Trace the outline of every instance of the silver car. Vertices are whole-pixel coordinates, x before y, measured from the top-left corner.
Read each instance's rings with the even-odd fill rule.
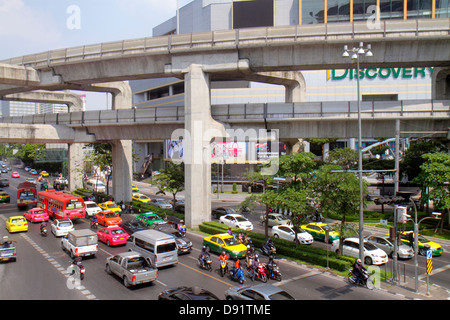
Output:
[[[295,300],[292,296],[282,289],[278,287],[274,286],[270,284],[265,283],[251,286],[238,286],[230,288],[225,292],[225,298],[228,300]]]
[[[384,251],[391,257],[392,257],[394,250],[394,244],[388,237],[378,236],[369,236],[365,239],[370,242],[378,248]],[[402,243],[400,243],[398,247],[398,252],[397,254],[399,259],[408,259],[413,257],[414,256],[414,252],[412,248]]]

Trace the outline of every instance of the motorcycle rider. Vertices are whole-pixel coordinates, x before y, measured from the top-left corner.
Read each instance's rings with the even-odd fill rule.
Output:
[[[237,273],[238,268],[239,270],[240,264],[239,260],[236,256],[234,259],[234,263],[233,267],[231,271],[231,274],[234,276],[232,277],[236,277]]]
[[[269,274],[272,274],[275,266],[277,266],[277,265],[274,260],[273,255],[270,255],[268,261],[266,265],[267,267],[268,272],[269,270]]]
[[[207,246],[203,246],[201,251],[199,257],[201,264],[202,267],[206,266],[205,265],[206,259],[210,256],[208,251],[206,247]]]
[[[225,262],[225,266],[227,266],[228,258],[225,252],[226,251],[222,251],[221,255],[219,257],[219,265],[222,266],[222,262]]]
[[[272,247],[273,248],[274,248],[274,244],[270,237],[269,237],[265,245],[265,247],[267,250],[267,254],[269,254],[270,255]]]
[[[47,226],[47,222],[46,221],[42,221],[40,227],[40,232],[42,233],[44,228],[48,227]]]
[[[356,277],[356,283],[359,283],[363,278],[363,272],[367,270],[366,269],[362,264],[362,263],[361,259],[357,259],[357,260],[353,266],[352,274]]]
[[[257,254],[255,254],[255,256],[250,267],[251,271],[252,269],[251,276],[253,282],[257,274],[257,270],[259,263],[259,258]]]

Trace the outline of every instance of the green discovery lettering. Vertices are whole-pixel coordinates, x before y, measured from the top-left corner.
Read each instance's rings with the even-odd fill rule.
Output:
[[[402,68],[361,68],[359,72],[359,78],[362,79],[366,78],[369,79],[373,79],[377,78],[386,79],[390,77],[396,79],[400,78],[404,79],[421,78],[431,77],[433,72],[433,67],[406,67]],[[327,75],[327,80],[342,80],[348,78],[351,80],[356,79],[358,73],[356,69],[346,69],[342,70],[328,70]]]

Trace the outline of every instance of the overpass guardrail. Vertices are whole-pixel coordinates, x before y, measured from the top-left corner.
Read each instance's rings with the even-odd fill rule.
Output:
[[[335,120],[358,119],[357,101],[339,101],[337,102],[316,102],[282,103],[237,104],[215,105],[211,107],[212,117],[219,121],[228,122],[295,121]],[[184,106],[171,106],[167,107],[137,108],[128,109],[102,110],[52,114],[40,114],[0,118],[0,123],[35,124],[45,124],[75,126],[108,125],[115,124],[120,125],[158,123],[184,123]],[[450,119],[450,100],[409,100],[407,101],[361,102],[361,118],[367,120],[371,120],[395,118],[412,119]]]
[[[98,60],[119,58],[127,56],[154,55],[213,50],[226,50],[250,47],[319,43],[326,41],[345,41],[370,39],[370,41],[401,40],[424,37],[429,38],[448,38],[450,29],[450,19],[446,18],[438,19],[390,20],[376,21],[380,24],[375,28],[368,25],[366,21],[346,22],[335,24],[294,25],[224,30],[142,38],[94,44],[54,50],[12,58],[0,62],[4,63],[28,66],[39,69],[52,66]]]

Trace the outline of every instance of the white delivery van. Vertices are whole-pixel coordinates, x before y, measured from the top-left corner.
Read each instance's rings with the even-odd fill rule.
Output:
[[[159,268],[160,267],[176,264],[178,263],[177,245],[173,236],[167,234],[157,230],[149,229],[151,230],[144,230],[133,233],[127,241],[126,248],[129,251],[135,251],[150,259],[155,266]]]

